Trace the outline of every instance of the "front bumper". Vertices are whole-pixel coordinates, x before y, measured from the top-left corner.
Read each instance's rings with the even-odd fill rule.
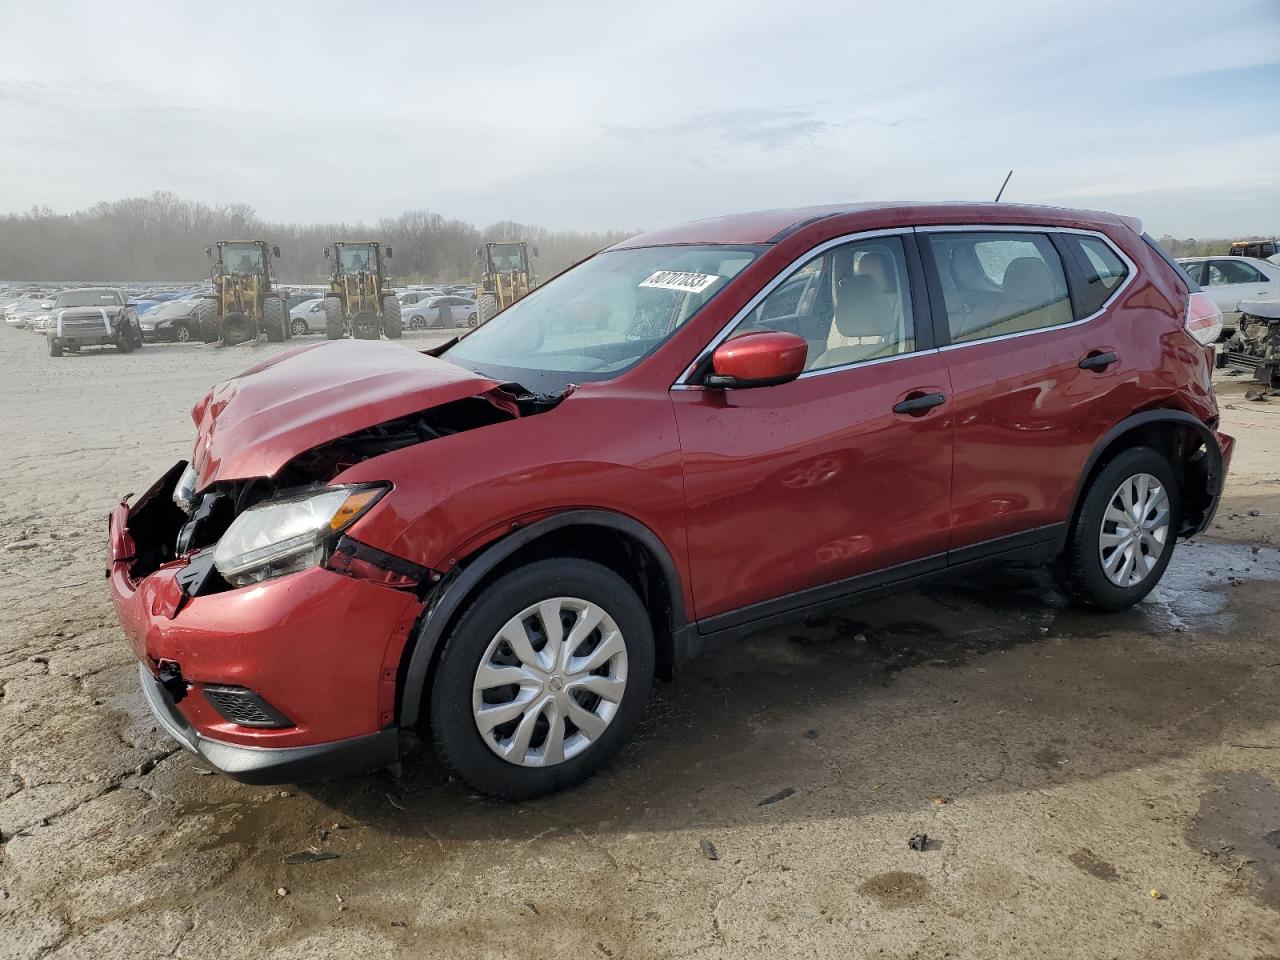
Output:
[[[139,675],[141,688],[153,715],[162,730],[188,750],[199,756],[215,769],[241,782],[252,784],[297,783],[360,773],[388,766],[398,761],[398,731],[391,729],[337,741],[302,746],[277,748],[244,746],[220,741],[201,735],[187,720],[159,681],[140,662]]]
[[[139,562],[158,535],[168,543],[171,520],[156,516],[155,504],[167,502],[180,470],[175,469],[131,506],[121,503],[110,516],[109,585],[118,619],[140,664],[141,683],[153,713],[167,733],[218,769],[247,782],[282,782],[335,776],[396,762],[396,677],[400,657],[423,608],[415,594],[319,567],[241,588],[202,592],[186,582],[200,552],[155,566]],[[282,716],[282,722],[271,726],[237,722],[219,705],[217,688],[240,687],[253,692]],[[177,671],[179,686],[167,690],[155,676]]]

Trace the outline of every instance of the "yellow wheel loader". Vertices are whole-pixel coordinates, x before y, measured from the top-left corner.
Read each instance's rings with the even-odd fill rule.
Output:
[[[536,283],[530,262],[530,251],[534,257],[538,256],[537,247],[521,242],[489,242],[475,252],[482,261],[482,276],[477,298],[476,325],[483,324],[497,313],[529,293]]]
[[[382,247],[378,242],[335,242],[324,250],[324,256],[333,260],[334,266],[324,304],[327,338],[334,341],[348,336],[361,339],[379,339],[383,334],[389,339],[398,339],[402,336],[401,305],[389,286],[384,260],[393,258],[392,246]]]
[[[249,241],[219,241],[205,250],[214,263],[211,270],[212,293],[198,301],[195,312],[202,338],[206,343],[221,342],[229,345],[258,339],[264,332],[270,342],[280,342],[291,337],[285,296],[274,288],[271,272],[271,259],[280,257],[279,247],[259,240]]]

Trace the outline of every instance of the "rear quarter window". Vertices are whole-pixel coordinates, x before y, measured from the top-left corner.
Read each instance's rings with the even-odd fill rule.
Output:
[[[1075,314],[1078,319],[1097,313],[1122,285],[1129,274],[1129,268],[1106,242],[1096,237],[1077,234],[1065,233],[1058,236],[1075,265],[1077,282],[1075,292]]]

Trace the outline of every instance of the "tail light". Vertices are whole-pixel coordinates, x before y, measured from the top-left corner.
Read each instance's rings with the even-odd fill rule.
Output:
[[[1222,331],[1222,314],[1210,296],[1202,291],[1197,291],[1190,294],[1185,322],[1185,329],[1200,345],[1209,346],[1216,342]]]

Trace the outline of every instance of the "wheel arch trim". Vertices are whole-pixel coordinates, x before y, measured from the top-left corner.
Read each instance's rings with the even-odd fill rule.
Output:
[[[662,540],[646,525],[626,515],[606,510],[576,509],[561,512],[532,523],[481,549],[465,567],[459,567],[439,584],[429,599],[427,609],[413,633],[413,646],[404,676],[398,723],[403,727],[416,723],[420,717],[426,681],[445,631],[485,577],[510,556],[549,533],[572,526],[593,526],[607,528],[632,537],[653,556],[661,568],[669,594],[672,638],[677,659],[681,659],[681,643],[687,641],[689,622],[686,615],[682,579],[670,551]]]
[[[1208,458],[1207,492],[1211,502],[1203,521],[1193,533],[1200,533],[1211,522],[1224,486],[1223,454],[1217,436],[1211,427],[1196,417],[1181,410],[1163,408],[1146,411],[1129,416],[1112,427],[1097,443],[1086,462],[1078,480],[1068,515],[1068,524],[1074,524],[1081,501],[1086,492],[1088,480],[1094,473],[1104,455],[1124,435],[1142,427],[1159,424],[1190,428],[1198,434],[1204,443]]]

